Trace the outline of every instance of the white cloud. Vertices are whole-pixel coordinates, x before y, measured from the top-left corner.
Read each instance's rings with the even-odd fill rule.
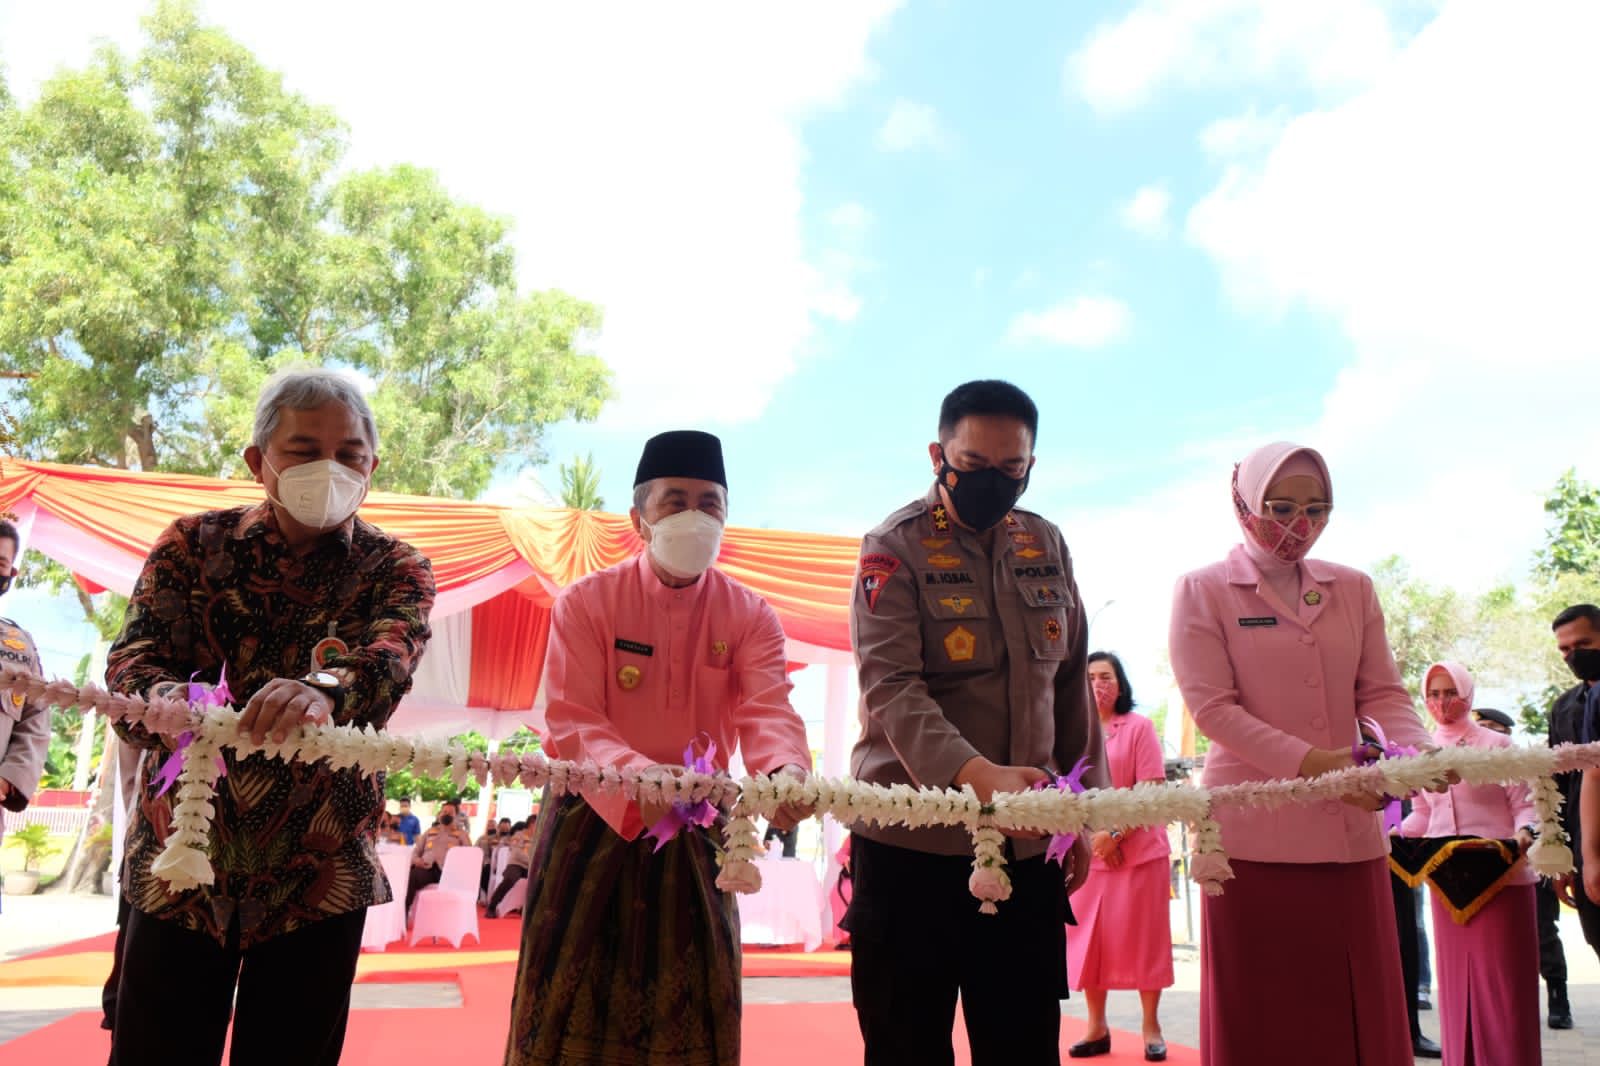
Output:
[[[935,109],[928,105],[903,98],[895,100],[877,133],[876,142],[879,149],[888,152],[904,152],[925,148],[940,151],[949,147],[950,139]]]
[[[869,228],[874,220],[871,211],[858,202],[846,202],[832,209],[827,216],[828,223],[837,230],[853,233],[859,233]]]
[[[1215,120],[1203,128],[1198,139],[1205,153],[1215,159],[1227,160],[1257,154],[1275,145],[1290,116],[1282,109],[1266,114],[1260,114],[1253,104],[1246,112]]]
[[[531,287],[557,286],[602,305],[606,318],[598,352],[615,368],[621,395],[602,420],[644,428],[667,422],[755,419],[809,348],[819,318],[850,320],[860,305],[847,280],[830,273],[828,249],[808,247],[802,237],[802,123],[872,76],[867,46],[898,0],[833,0],[808,7],[806,18],[732,0],[685,9],[670,5],[513,5],[467,0],[443,10],[420,0],[386,4],[379,19],[370,5],[291,0],[275,5],[212,0],[203,17],[224,27],[309,98],[333,108],[350,126],[352,167],[411,162],[435,168],[454,194],[514,220],[522,282]],[[56,66],[82,64],[94,35],[136,45],[138,6],[104,0],[96,4],[18,4],[0,8],[0,40],[9,80],[26,98]]]
[[[1103,115],[1126,112],[1144,105],[1165,87],[1190,88],[1247,84],[1285,78],[1323,92],[1338,92],[1365,85],[1390,60],[1397,44],[1382,2],[1370,0],[1144,0],[1121,18],[1100,24],[1066,63],[1064,81],[1069,96],[1082,98]]]
[[[1157,183],[1143,186],[1121,207],[1120,216],[1123,224],[1133,231],[1148,237],[1164,236],[1168,230],[1168,213],[1172,199],[1171,194],[1163,184]]]
[[[1099,348],[1124,338],[1130,329],[1132,317],[1128,307],[1119,300],[1107,296],[1090,295],[1076,297],[1046,310],[1022,312],[1013,319],[1007,331],[1007,340],[1015,344],[1044,343],[1084,349]]]

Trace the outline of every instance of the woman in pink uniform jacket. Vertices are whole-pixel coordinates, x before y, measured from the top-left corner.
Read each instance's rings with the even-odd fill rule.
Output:
[[[1445,1066],[1537,1066],[1540,1060],[1539,960],[1534,871],[1520,858],[1501,889],[1465,925],[1457,923],[1437,893],[1431,893],[1439,986],[1440,1039]],[[1520,854],[1531,846],[1537,817],[1528,785],[1471,785],[1460,782],[1438,796],[1419,792],[1400,830],[1407,837],[1479,836],[1493,840],[1516,840]],[[1473,722],[1470,712],[1475,686],[1471,674],[1459,663],[1443,662],[1430,666],[1424,677],[1425,706],[1438,725],[1433,738],[1440,747],[1508,748],[1512,739]]]
[[[1316,450],[1276,442],[1254,451],[1235,468],[1233,504],[1245,537],[1223,560],[1181,577],[1176,588],[1169,643],[1176,681],[1197,725],[1211,740],[1203,776],[1205,786],[1318,775],[1351,766],[1361,718],[1373,719],[1393,742],[1432,747],[1396,669],[1371,579],[1357,570],[1305,557],[1330,519],[1333,500],[1327,466]],[[1201,1058],[1211,1066],[1291,1062],[1306,1066],[1412,1066],[1412,1050],[1377,795],[1269,809],[1229,807],[1216,811],[1234,874],[1220,895],[1203,899],[1201,1019]]]
[[[1143,1010],[1142,1032],[1145,1061],[1164,1062],[1168,1054],[1157,1014],[1162,991],[1174,982],[1170,917],[1170,843],[1164,825],[1093,834],[1091,875],[1072,900],[1078,926],[1068,931],[1068,971],[1070,988],[1084,991],[1089,1016],[1085,1039],[1068,1048],[1071,1058],[1087,1058],[1111,1052],[1111,1040],[1105,1013],[1108,989],[1138,990]],[[1116,655],[1098,650],[1088,657],[1088,675],[1102,726],[1111,785],[1130,789],[1140,782],[1165,782],[1165,762],[1152,720],[1133,712],[1133,697],[1125,670]]]

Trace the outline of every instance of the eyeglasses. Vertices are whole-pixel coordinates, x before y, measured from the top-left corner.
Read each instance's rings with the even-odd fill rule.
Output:
[[[1275,499],[1264,500],[1265,515],[1282,524],[1288,524],[1303,514],[1311,523],[1319,523],[1327,521],[1332,511],[1333,504],[1317,502],[1301,504],[1291,500]]]

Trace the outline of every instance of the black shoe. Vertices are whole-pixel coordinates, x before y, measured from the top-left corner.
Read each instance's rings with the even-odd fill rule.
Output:
[[[1438,1059],[1442,1058],[1442,1051],[1439,1045],[1424,1035],[1418,1035],[1413,1038],[1413,1049],[1414,1057],[1419,1058]]]
[[[1164,1062],[1167,1058],[1167,1047],[1164,1040],[1159,1039],[1153,1042],[1146,1043],[1144,1050],[1144,1060],[1148,1062]]]
[[[1070,1046],[1068,1050],[1069,1057],[1076,1058],[1086,1058],[1109,1054],[1111,1049],[1111,1039],[1108,1032],[1105,1036],[1097,1039],[1080,1041]]]
[[[1574,1024],[1564,983],[1549,986],[1548,995],[1548,1027],[1554,1030],[1565,1030],[1572,1029]]]

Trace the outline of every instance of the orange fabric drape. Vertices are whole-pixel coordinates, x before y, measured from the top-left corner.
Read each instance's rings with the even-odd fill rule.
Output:
[[[468,702],[469,706],[515,709],[533,707],[546,656],[553,612],[512,591],[478,604],[472,609],[471,671]]]

